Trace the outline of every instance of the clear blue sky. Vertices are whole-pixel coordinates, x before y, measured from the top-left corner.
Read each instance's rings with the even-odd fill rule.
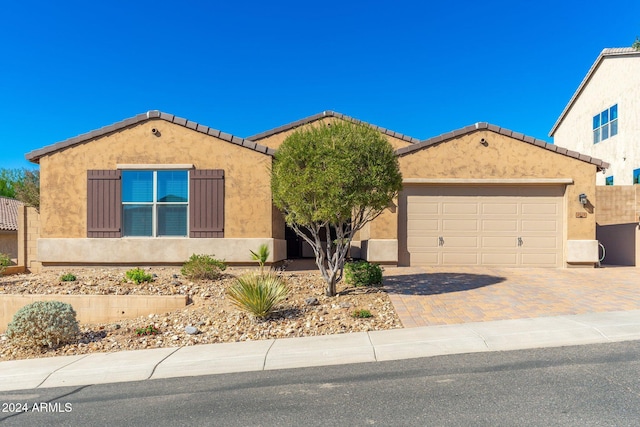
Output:
[[[640,0],[625,0],[587,4],[583,1],[404,1],[215,1],[42,1],[3,1],[0,18],[0,168],[32,167],[23,154],[155,108],[243,137],[248,136],[326,110],[334,110],[423,140],[482,120],[549,141],[548,132],[602,48],[630,46],[640,32]]]

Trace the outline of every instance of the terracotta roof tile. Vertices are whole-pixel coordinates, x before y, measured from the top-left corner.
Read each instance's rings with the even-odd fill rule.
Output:
[[[275,128],[246,138],[249,140],[257,141],[279,133],[287,131],[295,128],[321,119],[327,117],[333,117],[360,124],[365,124],[370,126],[382,133],[411,143],[417,143],[421,140],[391,130],[356,119],[340,113],[328,110]]]
[[[5,197],[0,196],[0,231],[17,231],[18,227],[18,207],[24,204],[17,200]]]
[[[395,152],[397,156],[403,156],[419,150],[445,142],[461,136],[482,130],[486,130],[508,136],[515,139],[570,157],[596,165],[600,170],[609,168],[609,164],[599,159],[593,158],[589,156],[557,146],[535,138],[494,125],[483,122],[481,122],[425,140],[413,145],[396,149]]]
[[[60,150],[74,146],[123,129],[136,124],[149,120],[163,120],[201,132],[215,137],[259,152],[270,156],[274,156],[275,150],[274,150],[251,141],[250,143],[245,143],[246,140],[199,124],[195,122],[166,113],[155,110],[152,110],[147,112],[101,128],[57,143],[28,153],[24,156],[31,162],[38,163],[40,158],[47,155],[52,154]]]

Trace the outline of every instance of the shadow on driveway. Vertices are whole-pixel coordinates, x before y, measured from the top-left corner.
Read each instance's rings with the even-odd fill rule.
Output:
[[[506,277],[502,277],[480,274],[456,273],[427,273],[423,274],[397,275],[385,277],[384,282],[384,288],[390,293],[408,295],[434,295],[465,291],[475,289],[500,283],[505,281]]]

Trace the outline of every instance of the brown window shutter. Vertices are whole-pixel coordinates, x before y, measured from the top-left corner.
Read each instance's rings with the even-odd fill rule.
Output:
[[[220,238],[224,237],[224,170],[190,170],[190,195],[189,199],[190,207],[190,237],[195,238]]]
[[[87,170],[87,237],[94,238],[114,238],[121,237],[121,172],[118,170]]]

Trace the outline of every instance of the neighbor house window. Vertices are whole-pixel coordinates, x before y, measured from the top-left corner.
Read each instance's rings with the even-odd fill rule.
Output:
[[[614,185],[614,178],[613,176],[609,176],[605,178],[605,185],[611,186]]]
[[[640,167],[639,169],[635,169],[633,172],[633,184],[640,184]]]
[[[610,137],[615,136],[618,132],[618,109],[616,104],[593,117],[593,138],[594,144],[602,141]]]
[[[122,223],[124,236],[142,236],[151,237],[174,236],[187,236],[188,224],[188,185],[189,179],[187,171],[164,170],[158,171],[143,170],[139,171],[127,171],[122,171]]]

